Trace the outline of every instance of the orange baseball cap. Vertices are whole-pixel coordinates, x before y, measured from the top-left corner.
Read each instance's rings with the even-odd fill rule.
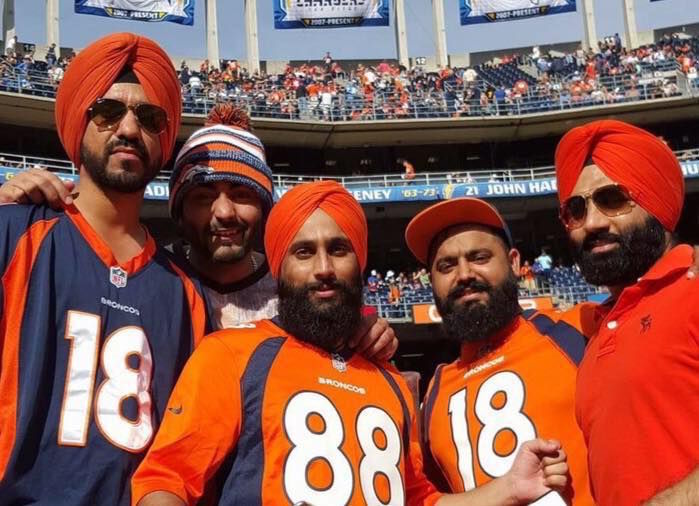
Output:
[[[409,249],[420,262],[427,265],[430,247],[435,237],[444,230],[455,225],[468,224],[475,224],[487,226],[502,231],[508,247],[513,247],[511,234],[507,225],[495,207],[480,199],[464,197],[444,201],[433,205],[420,212],[411,220],[406,229],[405,238]]]

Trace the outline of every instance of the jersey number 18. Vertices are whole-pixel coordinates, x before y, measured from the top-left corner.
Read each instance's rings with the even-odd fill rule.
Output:
[[[103,435],[110,443],[130,452],[139,452],[146,448],[153,435],[151,412],[151,397],[149,391],[152,375],[152,358],[149,343],[142,328],[134,326],[121,327],[105,338],[100,355],[101,319],[98,315],[71,310],[67,312],[65,338],[71,342],[58,433],[58,444],[68,446],[85,446],[90,423],[90,415],[94,396],[94,411],[96,424]],[[136,420],[127,419],[121,413],[121,403],[128,398],[134,398],[139,406]],[[104,379],[93,396],[99,358],[101,361]],[[130,357],[136,357],[138,364],[135,368],[129,362]]]

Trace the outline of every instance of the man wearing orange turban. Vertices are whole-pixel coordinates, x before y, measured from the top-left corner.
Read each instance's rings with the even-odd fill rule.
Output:
[[[602,506],[620,506],[644,504],[699,504],[699,447],[696,443],[699,401],[699,284],[684,274],[694,264],[692,247],[677,243],[673,233],[681,215],[684,198],[684,182],[679,163],[665,143],[647,131],[619,121],[601,120],[573,129],[562,138],[556,152],[556,170],[561,207],[560,214],[582,274],[590,284],[608,286],[612,297],[594,311],[598,332],[590,339],[578,373],[575,413],[586,440],[591,482],[596,501]]]
[[[143,89],[146,101],[164,109],[167,114],[167,126],[157,134],[162,155],[156,162],[159,170],[168,160],[174,147],[181,116],[181,89],[173,66],[167,54],[153,40],[130,33],[116,33],[100,39],[78,54],[71,62],[57,91],[55,112],[57,131],[67,154],[76,167],[81,167],[81,149],[86,128],[89,121],[88,111],[95,101],[103,96],[125,71],[131,71]]]
[[[103,38],[83,49],[67,68],[56,99],[56,125],[64,148],[80,171],[79,194],[57,211],[41,205],[3,205],[0,209],[0,421],[0,504],[127,505],[131,502],[127,483],[151,442],[164,411],[166,400],[187,357],[205,333],[207,314],[195,284],[168,258],[138,219],[146,186],[170,157],[180,119],[180,92],[174,69],[166,53],[151,40],[131,34],[117,34]]]
[[[365,215],[359,204],[343,186],[333,181],[322,181],[311,184],[302,184],[287,192],[275,206],[269,216],[265,232],[265,248],[273,277],[279,278],[282,262],[295,235],[313,213],[320,209],[332,217],[349,239],[351,243],[362,271],[366,268],[367,256],[367,241],[368,231]]]

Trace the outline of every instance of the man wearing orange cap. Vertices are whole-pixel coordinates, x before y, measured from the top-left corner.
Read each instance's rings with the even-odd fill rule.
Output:
[[[567,322],[557,314],[532,311],[522,312],[518,302],[519,253],[513,246],[509,229],[495,208],[482,199],[459,198],[432,205],[417,215],[406,228],[406,244],[418,260],[430,268],[434,296],[446,335],[461,345],[460,358],[451,364],[438,366],[423,403],[423,430],[427,456],[435,465],[436,480],[451,491],[460,492],[483,486],[511,470],[518,447],[542,433],[556,437],[568,453],[571,480],[568,487],[560,492],[552,492],[541,498],[543,504],[593,505],[589,489],[585,445],[575,419],[575,379],[586,341],[576,321]]]
[[[448,496],[438,493],[423,475],[421,451],[417,439],[415,417],[408,388],[396,370],[370,362],[348,350],[348,338],[355,333],[361,318],[362,273],[367,262],[367,224],[361,207],[347,191],[334,181],[302,184],[287,192],[271,211],[265,233],[265,248],[271,272],[279,284],[279,317],[213,333],[197,348],[184,370],[173,393],[163,424],[150,451],[132,479],[133,502],[142,506],[196,504],[217,478],[223,481],[219,503],[236,505],[287,504],[335,505],[340,504],[470,504],[479,500],[491,504],[522,504],[566,483],[567,465],[557,443],[540,439],[526,443],[508,476],[470,494]]]
[[[697,443],[699,412],[699,294],[699,285],[684,274],[692,263],[692,248],[678,244],[673,234],[680,217],[684,199],[684,180],[678,161],[665,143],[645,130],[617,121],[603,120],[570,130],[562,139],[555,154],[561,216],[583,276],[592,284],[608,286],[612,297],[596,309],[596,324],[599,329],[589,342],[580,366],[577,384],[576,414],[587,444],[591,482],[595,500],[603,506],[699,504],[699,447]]]
[[[192,281],[160,250],[138,219],[145,187],[171,156],[179,123],[181,103],[179,82],[168,56],[154,41],[131,34],[113,34],[89,45],[72,61],[57,92],[56,126],[64,148],[80,172],[79,196],[59,211],[36,205],[9,205],[0,207],[0,268],[2,272],[0,338],[0,503],[11,504],[93,505],[129,503],[128,480],[152,440],[181,367],[207,329],[204,303]]]

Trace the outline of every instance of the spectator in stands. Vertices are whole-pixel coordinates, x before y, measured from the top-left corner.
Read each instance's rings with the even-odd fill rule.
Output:
[[[542,247],[540,255],[535,259],[535,265],[539,265],[536,273],[547,279],[549,274],[553,266],[553,261],[551,257],[547,252],[545,248]]]
[[[431,288],[431,284],[430,277],[429,273],[426,268],[424,268],[419,271],[419,279],[423,289]]]
[[[407,159],[401,159],[400,162],[404,170],[404,171],[401,177],[407,184],[411,184],[415,178],[416,175],[414,167]]]
[[[389,283],[389,303],[394,306],[400,305],[401,299],[401,291],[397,281],[393,279]]]
[[[296,97],[299,116],[300,119],[305,120],[309,119],[308,116],[308,94],[304,78],[297,78],[296,81],[295,95]]]
[[[191,74],[188,66],[185,61],[182,61],[180,70],[179,75],[180,82],[184,85],[188,85],[190,81]]]
[[[532,267],[527,259],[525,261],[520,270],[520,277],[522,281],[525,288],[531,292],[532,291],[536,290],[536,286],[535,277]]]
[[[60,65],[56,65],[48,70],[48,74],[51,84],[57,87],[63,79],[64,74],[64,70]]]
[[[372,293],[377,293],[379,288],[379,285],[377,276],[377,272],[376,270],[372,270],[367,280],[367,287],[369,292]]]

